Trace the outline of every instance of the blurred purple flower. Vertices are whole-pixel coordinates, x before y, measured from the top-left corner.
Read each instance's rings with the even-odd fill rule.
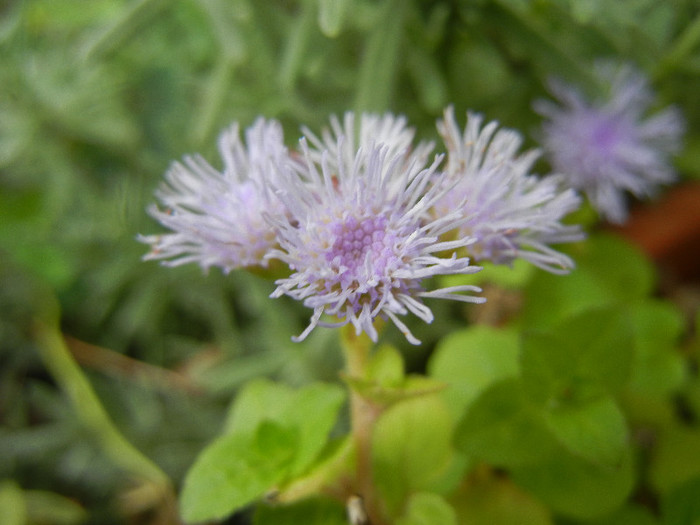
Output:
[[[152,245],[152,251],[144,258],[162,260],[166,266],[176,266],[196,261],[205,271],[212,266],[221,267],[226,273],[235,268],[268,265],[264,255],[277,243],[275,230],[263,219],[263,212],[272,216],[285,214],[282,204],[266,191],[267,179],[275,171],[274,166],[288,157],[283,141],[283,130],[277,121],[259,118],[246,132],[246,145],[241,141],[238,124],[234,124],[220,135],[218,144],[224,167],[222,172],[217,171],[198,155],[184,157],[183,163],[175,162],[166,174],[166,181],[156,193],[164,209],[152,205],[148,213],[173,232],[159,235],[140,236],[140,241]]]
[[[562,224],[560,220],[580,206],[580,199],[572,189],[563,186],[561,177],[551,176],[540,178],[528,173],[539,154],[536,150],[518,154],[523,139],[517,131],[498,128],[497,122],[491,122],[482,127],[482,116],[469,113],[463,134],[456,122],[453,107],[445,110],[444,119],[438,122],[438,129],[447,149],[447,171],[438,184],[449,190],[435,203],[434,214],[438,217],[459,209],[465,219],[458,229],[458,237],[472,237],[475,241],[466,248],[477,261],[487,260],[497,264],[510,264],[517,258],[522,258],[539,267],[554,273],[565,273],[574,266],[573,261],[567,256],[551,248],[550,244],[581,240],[583,236],[579,226]]]
[[[559,100],[561,106],[548,101],[537,101],[534,108],[548,120],[543,124],[543,143],[554,170],[566,175],[571,186],[584,192],[595,209],[608,220],[615,223],[623,223],[628,216],[624,192],[628,191],[637,197],[650,197],[660,184],[670,183],[676,178],[668,157],[680,148],[684,125],[680,112],[674,107],[646,116],[654,97],[643,74],[628,65],[620,66],[607,62],[596,65],[596,76],[602,88],[602,96],[588,100],[578,89],[555,80],[550,83],[552,92]]]

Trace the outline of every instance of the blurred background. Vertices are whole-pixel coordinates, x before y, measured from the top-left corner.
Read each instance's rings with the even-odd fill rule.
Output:
[[[147,486],[135,493],[124,465],[110,457],[80,388],[71,393],[70,366],[55,357],[64,349],[76,360],[119,432],[178,485],[197,453],[219,432],[227,406],[241,384],[253,377],[268,376],[296,385],[319,379],[336,380],[341,358],[334,331],[317,330],[303,345],[289,341],[305,327],[309,313],[288,299],[269,300],[272,282],[244,272],[203,274],[196,266],[167,269],[141,259],[148,249],[135,236],[162,231],[144,211],[170,162],[196,151],[221,168],[215,146],[219,130],[235,120],[247,127],[258,114],[282,120],[289,146],[296,144],[302,123],[317,131],[334,115],[350,110],[403,113],[424,139],[436,138],[435,120],[450,103],[462,117],[467,107],[522,131],[529,147],[540,120],[532,110],[532,100],[547,96],[546,80],[554,74],[571,82],[585,82],[595,58],[616,58],[634,63],[649,75],[660,105],[677,104],[687,119],[686,147],[676,161],[682,180],[661,209],[638,204],[630,225],[621,230],[656,258],[662,293],[674,297],[691,316],[698,303],[698,228],[700,153],[700,9],[696,0],[450,0],[8,0],[0,6],[0,509],[18,511],[11,523],[170,523],[167,514],[150,512]],[[395,337],[412,369],[420,371],[436,339],[467,320],[461,305],[434,304],[437,321],[431,326],[416,325],[415,334],[426,343],[416,350]],[[64,337],[58,342],[46,338],[46,325]]]

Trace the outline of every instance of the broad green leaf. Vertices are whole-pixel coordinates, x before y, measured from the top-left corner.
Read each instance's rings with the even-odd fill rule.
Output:
[[[241,434],[254,432],[261,422],[267,420],[280,421],[285,419],[285,414],[291,405],[294,395],[294,391],[291,387],[265,379],[259,379],[250,382],[240,391],[236,397],[224,426],[223,434],[233,432]]]
[[[485,468],[475,471],[451,498],[458,516],[458,522],[471,525],[515,524],[522,525],[552,525],[553,521],[546,506],[516,485],[508,478],[493,472],[489,469]]]
[[[61,495],[52,492],[35,490],[25,491],[26,504],[29,518],[29,523],[49,523],[53,525],[78,525],[86,521],[88,517],[88,512],[79,504],[73,500]]]
[[[182,515],[186,522],[195,522],[221,519],[261,497],[286,478],[294,461],[299,439],[297,428],[290,429],[271,422],[262,422],[254,434],[229,434],[220,438],[205,448],[187,474],[184,483],[180,504]]]
[[[604,466],[614,467],[618,465],[626,450],[628,435],[625,419],[622,413],[612,397],[606,396],[601,398],[574,405],[563,406],[544,412],[544,419],[552,433],[563,446],[573,454],[591,462]]]
[[[395,521],[396,525],[458,525],[456,513],[450,504],[438,495],[428,492],[419,492],[414,494],[410,497],[406,506],[406,510],[402,517]]]
[[[253,432],[262,422],[268,420],[277,422],[289,428],[297,428],[299,435],[298,447],[292,469],[292,475],[300,474],[314,459],[325,445],[326,437],[334,424],[340,407],[345,399],[345,392],[337,385],[317,383],[295,390],[287,386],[264,380],[257,380],[246,386],[237,397],[225,427],[225,431],[240,434]]]
[[[539,498],[553,510],[563,515],[579,519],[591,519],[610,513],[622,504],[630,494],[635,482],[635,477],[632,453],[628,449],[616,466],[604,465],[597,465],[576,457],[563,450],[555,450],[550,452],[547,458],[537,464],[514,468],[511,472],[516,483]]]
[[[27,522],[27,510],[24,495],[20,487],[15,482],[5,480],[0,483],[0,514],[3,519],[3,523],[7,525],[25,525]]]
[[[672,304],[659,301],[647,300],[634,305],[630,310],[630,317],[634,334],[635,352],[629,388],[643,395],[663,398],[680,388],[686,377],[686,366],[683,358],[676,346],[683,329],[683,319],[681,314]]]
[[[294,398],[294,404],[287,413],[284,421],[299,429],[300,447],[297,451],[292,473],[296,475],[302,473],[317,456],[325,446],[328,434],[335,423],[338,412],[345,398],[345,393],[339,386],[316,383],[299,390]]]
[[[700,475],[689,480],[675,488],[662,499],[662,510],[664,518],[664,525],[696,525],[700,524]]]
[[[591,274],[612,297],[621,302],[629,302],[646,297],[651,293],[655,279],[655,272],[652,264],[637,247],[621,237],[610,235],[598,234],[589,238],[584,245],[585,254],[578,261],[579,267],[576,271],[583,271]]]
[[[369,363],[367,373],[368,379],[382,386],[397,386],[404,380],[404,366],[403,359],[399,351],[395,347],[388,345],[383,345],[376,350]]]
[[[464,412],[478,397],[488,387],[499,380],[516,375],[518,371],[518,337],[516,331],[505,329],[497,329],[486,326],[477,325],[447,335],[439,343],[428,365],[429,375],[450,385],[442,393],[455,419],[460,418]]]
[[[497,466],[506,467],[536,463],[545,459],[556,445],[541,416],[539,407],[530,401],[521,382],[516,379],[506,379],[491,386],[472,404],[457,427],[455,438],[458,448],[472,458],[485,461]]]
[[[347,525],[346,513],[344,507],[335,501],[319,498],[313,498],[290,505],[269,506],[264,504],[257,507],[253,521],[254,525]]]
[[[670,491],[689,480],[700,476],[700,433],[700,429],[678,425],[664,429],[658,438],[658,444],[654,451],[649,470],[651,484],[659,492],[666,493]]]
[[[648,508],[628,504],[622,508],[618,509],[611,513],[596,519],[585,521],[586,525],[661,525]]]
[[[525,334],[522,345],[521,364],[523,379],[530,395],[543,401],[556,402],[580,399],[597,394],[602,390],[617,391],[623,387],[631,369],[633,354],[633,343],[631,330],[627,317],[613,307],[583,312],[558,324],[546,333],[533,333]]]
[[[287,504],[320,494],[338,482],[341,478],[346,478],[354,471],[356,462],[354,442],[349,435],[341,441],[335,442],[328,446],[322,455],[303,476],[292,479],[289,483],[285,483],[271,499],[276,503]]]
[[[378,490],[393,516],[399,510],[410,492],[418,491],[427,487],[447,469],[452,453],[452,418],[439,395],[425,395],[397,403],[385,411],[375,424],[372,441],[372,463],[375,482]]]
[[[577,246],[580,250],[572,255],[578,267],[567,276],[558,276],[543,272],[537,272],[529,283],[525,295],[526,300],[523,309],[523,326],[530,328],[538,328],[554,324],[585,310],[612,304],[630,304],[647,297],[651,292],[654,282],[654,272],[652,264],[639,250],[623,239],[609,235],[598,234]]]

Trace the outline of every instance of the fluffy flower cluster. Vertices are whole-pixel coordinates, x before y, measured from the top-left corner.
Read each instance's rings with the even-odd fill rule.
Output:
[[[309,325],[296,340],[302,340],[317,326],[353,325],[357,333],[365,332],[375,341],[378,336],[374,323],[377,317],[391,320],[411,343],[419,343],[400,318],[410,313],[429,323],[434,317],[423,299],[438,298],[481,303],[485,299],[471,294],[481,290],[471,285],[426,289],[427,279],[438,275],[475,273],[482,268],[472,265],[469,258],[507,264],[520,257],[550,271],[563,272],[574,266],[569,258],[551,248],[550,244],[580,239],[579,227],[562,225],[561,219],[579,205],[578,197],[555,177],[538,178],[528,173],[537,153],[517,154],[522,140],[515,131],[497,129],[495,122],[482,127],[482,117],[470,114],[465,132],[459,130],[451,108],[438,125],[447,152],[431,159],[433,144],[414,142],[414,131],[402,116],[362,114],[358,120],[350,112],[317,135],[306,128],[297,150],[286,150],[279,122],[260,119],[247,131],[244,145],[236,125],[222,135],[219,146],[224,166],[220,173],[196,155],[173,165],[157,195],[164,209],[153,206],[149,212],[172,232],[140,238],[153,247],[147,259],[159,259],[170,265],[197,262],[205,269],[216,265],[227,271],[238,267],[265,266],[274,258],[289,266],[288,276],[278,279],[272,297],[291,296],[313,310]]]
[[[669,161],[670,155],[679,149],[684,127],[683,119],[677,109],[671,108],[646,116],[654,98],[645,76],[629,65],[620,66],[607,62],[597,63],[595,71],[601,93],[597,98],[588,99],[577,89],[557,81],[551,81],[551,91],[559,99],[560,105],[547,101],[538,101],[534,108],[548,119],[543,126],[543,142],[549,158],[555,170],[566,175],[571,186],[584,192],[595,209],[608,220],[615,223],[623,223],[627,217],[626,191],[638,197],[647,197],[653,194],[659,185],[674,181],[675,175]]]

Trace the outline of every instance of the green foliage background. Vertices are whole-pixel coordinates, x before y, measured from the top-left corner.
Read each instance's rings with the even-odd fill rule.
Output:
[[[106,455],[84,415],[48,371],[36,325],[60,317],[60,328],[107,412],[123,435],[178,484],[202,448],[222,430],[228,403],[241,386],[254,377],[267,376],[298,387],[316,380],[335,381],[342,361],[335,332],[319,330],[302,345],[289,342],[304,327],[307,313],[287,299],[270,300],[271,282],[245,273],[203,275],[195,266],[167,270],[140,260],[146,249],[135,240],[136,234],[160,231],[144,211],[171,160],[199,151],[216,165],[215,136],[234,119],[247,126],[258,114],[282,120],[291,145],[298,137],[301,123],[318,130],[332,113],[369,110],[405,113],[423,138],[435,138],[434,121],[449,103],[462,115],[468,107],[530,134],[539,125],[531,101],[546,95],[545,82],[552,75],[587,84],[592,61],[605,56],[633,62],[649,73],[662,105],[675,102],[684,112],[688,125],[686,146],[677,163],[685,179],[700,175],[700,13],[697,0],[481,0],[461,1],[387,0],[14,0],[0,6],[0,454],[0,509],[16,509],[13,523],[125,523],[128,515],[148,522],[133,499],[115,498],[126,490],[124,467]],[[687,341],[686,361],[642,352],[670,370],[660,378],[647,376],[643,366],[632,379],[642,394],[657,385],[659,394],[625,406],[627,417],[665,425],[669,442],[653,452],[666,458],[653,472],[654,489],[671,495],[642,502],[647,509],[667,505],[666,524],[689,523],[678,510],[697,493],[700,464],[673,453],[675,440],[683,450],[700,451],[698,377],[684,375],[689,362],[697,365],[697,341],[690,340],[688,324],[663,305],[657,312],[646,306],[635,310],[639,325],[666,323],[655,337],[677,353],[679,341]],[[586,272],[565,278],[529,273],[523,278],[526,307],[516,321],[522,327],[553,326],[552,312],[615,303],[606,295],[619,276]],[[428,355],[442,337],[468,324],[462,306],[435,304],[436,323],[414,329],[426,345],[413,350],[391,331],[385,337],[401,349],[410,370],[424,371]],[[476,411],[460,425],[484,430],[459,445],[465,449],[493,441]],[[679,396],[692,425],[682,426],[670,402]],[[559,420],[562,439],[573,448],[575,431]],[[639,282],[645,298],[655,290],[654,279],[641,276]],[[494,373],[500,378],[515,374],[512,363]],[[634,523],[635,509],[614,523]],[[498,496],[513,489],[499,483]],[[553,357],[552,373],[562,372]],[[618,416],[603,407],[606,418]],[[417,507],[432,501],[418,498]]]

